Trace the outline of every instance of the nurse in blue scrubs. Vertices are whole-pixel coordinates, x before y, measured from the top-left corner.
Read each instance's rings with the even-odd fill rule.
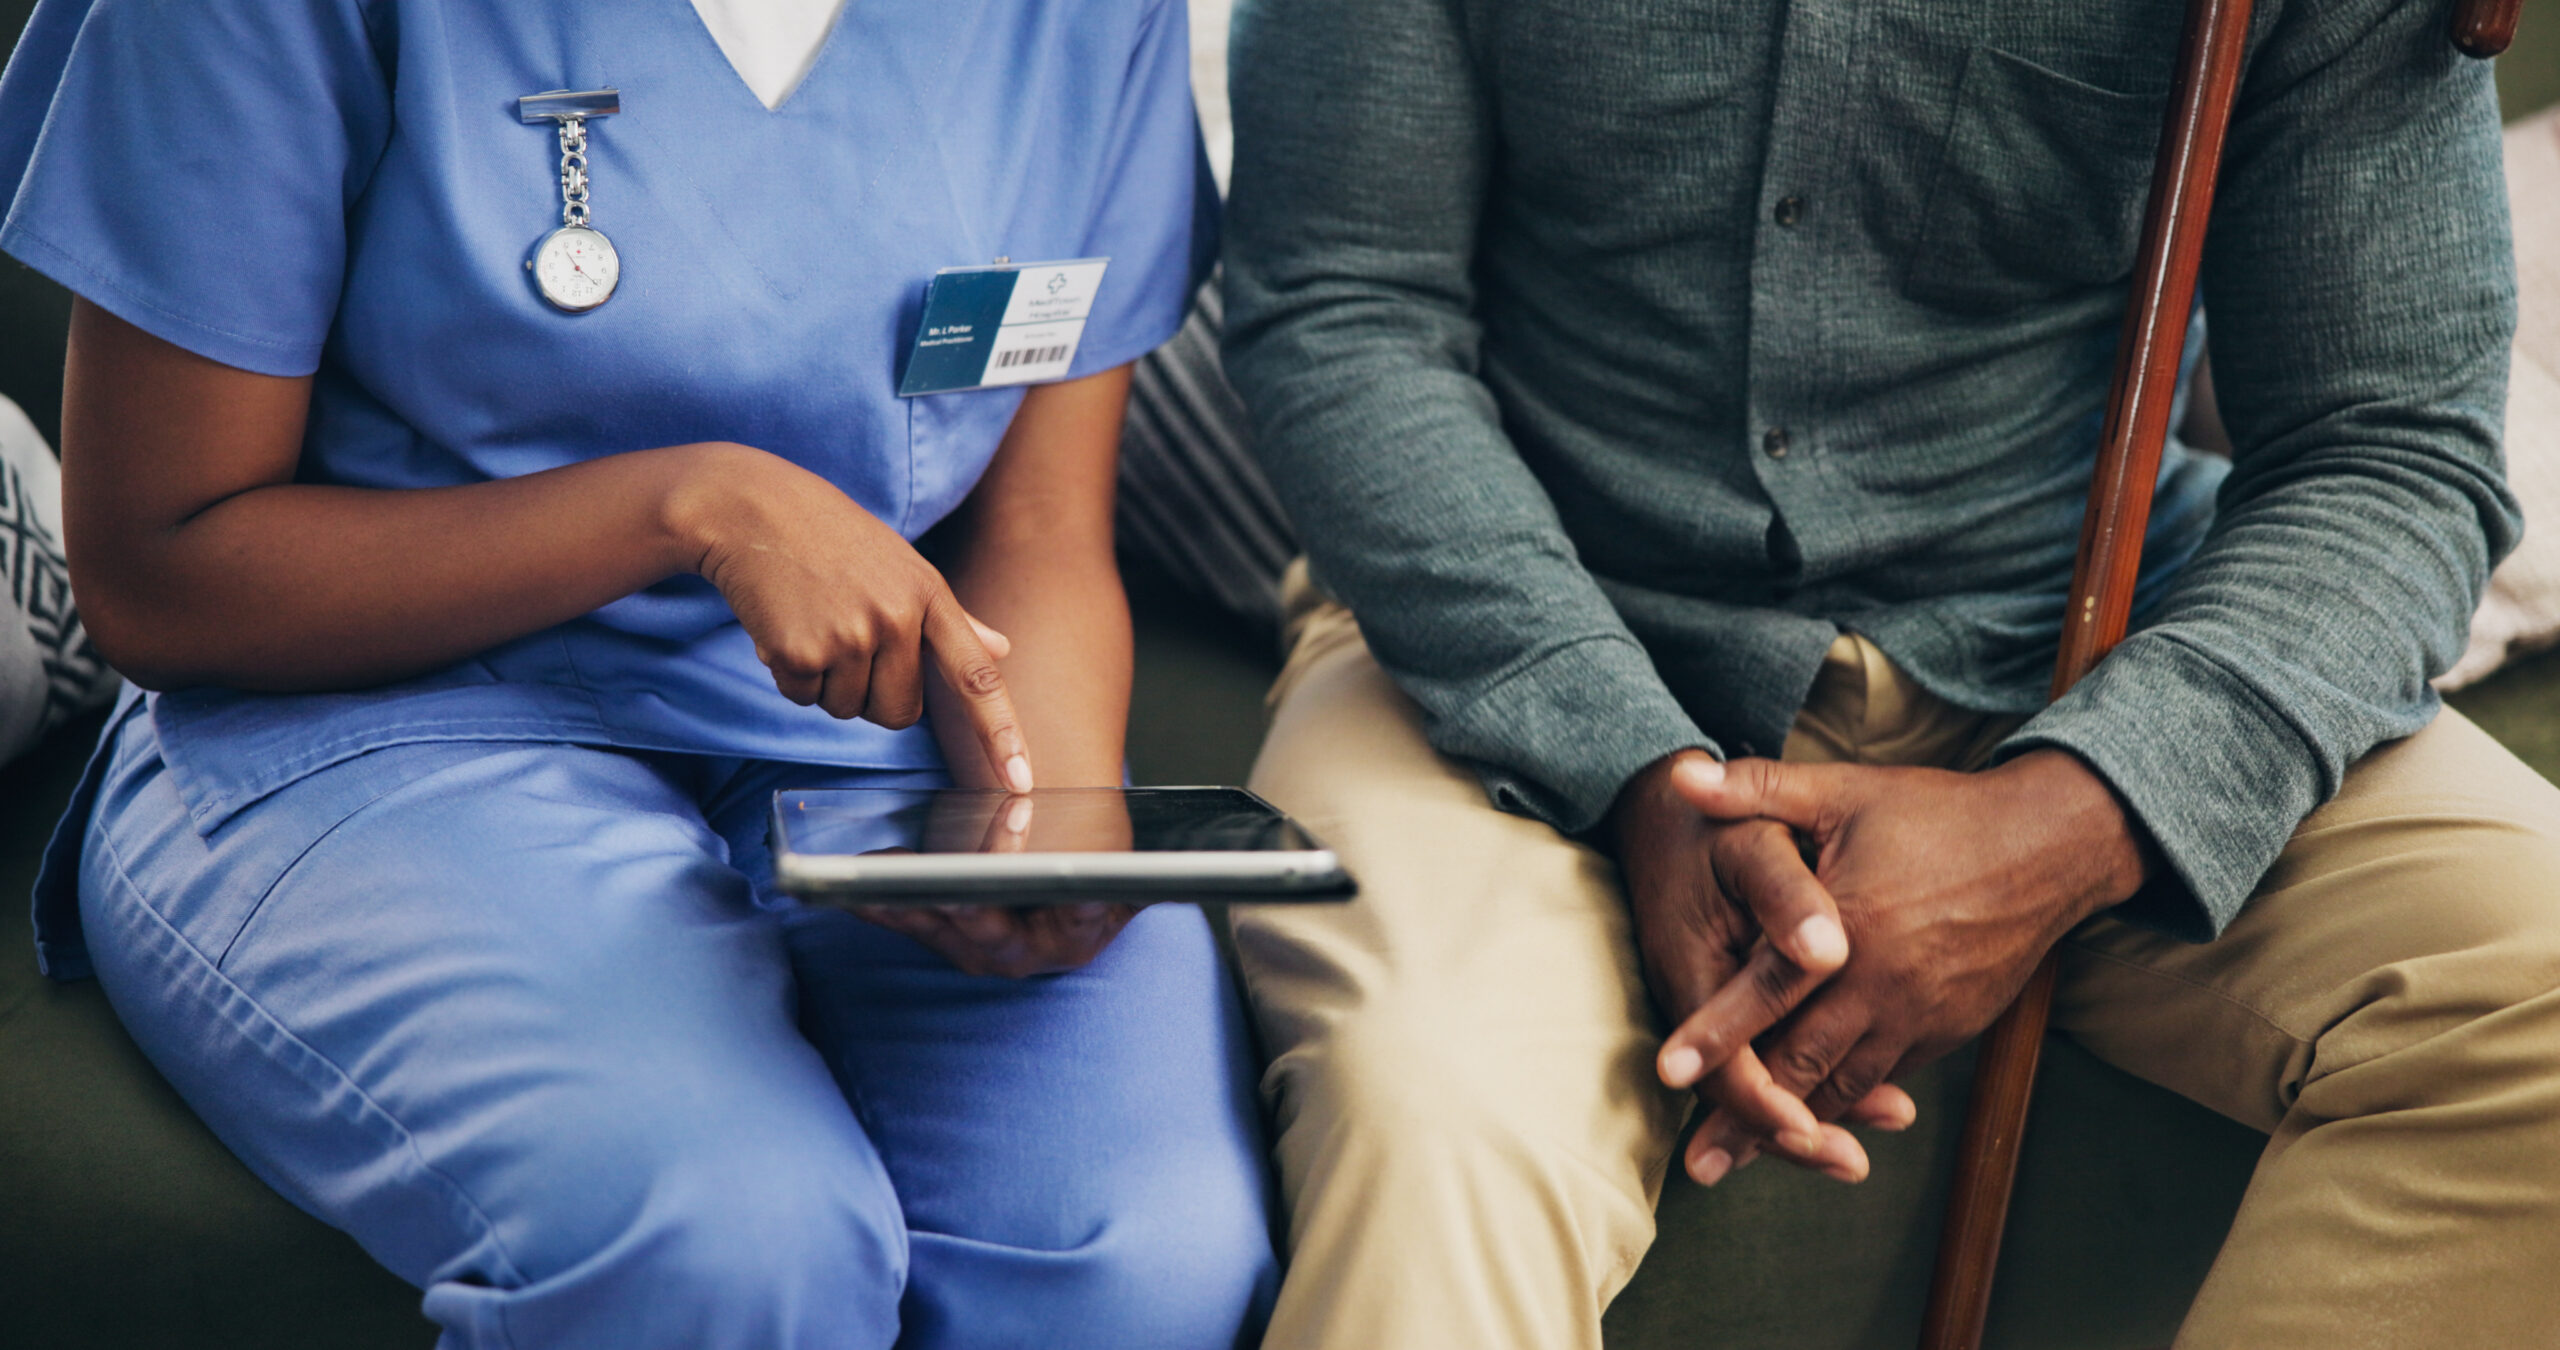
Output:
[[[95,973],[139,1042],[213,1129],[265,1179],[419,1287],[448,1347],[1228,1346],[1253,1339],[1274,1277],[1246,1043],[1197,910],[980,911],[878,922],[797,909],[770,891],[763,813],[774,789],[827,784],[1079,785],[1118,782],[1130,653],[1109,537],[1111,460],[1129,362],[1175,331],[1202,246],[1181,0],[852,0],[795,91],[771,108],[748,90],[686,0],[45,0],[0,87],[0,248],[77,291],[64,444],[70,558],[95,640],[144,689],[121,704],[39,886],[40,957],[61,978]],[[897,396],[927,282],[944,267],[1108,257],[1072,362],[1055,382]],[[521,95],[618,89],[620,110],[583,121],[583,174]],[[612,244],[537,256],[572,206]]]

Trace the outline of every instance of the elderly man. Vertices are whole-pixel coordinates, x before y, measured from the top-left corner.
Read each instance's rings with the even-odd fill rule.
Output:
[[[1233,34],[1237,151],[1228,260],[1229,366],[1313,565],[1292,592],[1292,651],[1256,784],[1332,838],[1367,883],[1360,906],[1241,919],[1237,935],[1267,1045],[1294,1262],[1270,1341],[1280,1347],[1585,1347],[1652,1237],[1651,1210],[1689,1099],[1708,1111],[1685,1168],[1707,1185],[1765,1152],[1854,1181],[1868,1162],[1844,1124],[1907,1124],[1913,1105],[1889,1080],[1982,1029],[2057,943],[2065,966],[2057,1023],[2106,1059],[2273,1136],[2181,1347],[2527,1346],[2560,1320],[2560,1248],[2560,795],[2433,697],[2488,569],[2517,536],[2498,449],[2513,288],[2490,73],[2452,52],[2438,3],[2260,0],[2202,278],[2231,462],[2170,449],[2150,530],[2133,636],[2066,699],[2042,709],[2181,12],[2163,1],[1247,0]]]

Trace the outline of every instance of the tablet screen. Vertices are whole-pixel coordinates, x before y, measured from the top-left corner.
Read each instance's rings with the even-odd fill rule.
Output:
[[[777,812],[790,851],[803,854],[874,854],[894,850],[922,854],[1135,852],[1247,852],[1306,851],[1317,847],[1295,823],[1245,790],[1230,788],[1043,789],[1029,794],[973,790],[829,789],[778,793]]]

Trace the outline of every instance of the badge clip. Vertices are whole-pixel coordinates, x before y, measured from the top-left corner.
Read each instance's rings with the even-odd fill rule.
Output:
[[[614,115],[620,111],[618,90],[609,88],[589,91],[556,90],[520,97],[517,102],[520,121],[529,125],[546,121],[561,122]]]

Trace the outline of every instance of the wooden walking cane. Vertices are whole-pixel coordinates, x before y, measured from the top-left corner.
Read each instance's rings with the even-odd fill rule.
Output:
[[[2134,279],[2064,620],[2051,696],[2058,697],[2089,672],[2126,632],[2152,496],[2166,437],[2223,141],[2238,83],[2253,0],[2190,0],[2167,118],[2158,147]],[[1980,1041],[1972,1092],[1920,1341],[1923,1350],[1977,1350],[1982,1336],[2022,1135],[2057,978],[2057,959],[2048,953],[2014,1003]]]
[[[2242,63],[2253,0],[2190,0],[2166,123],[2159,143],[2130,302],[2120,340],[2102,440],[2067,606],[2052,693],[2057,698],[2090,671],[2125,634],[2151,501],[2166,436],[2218,169]],[[1983,1036],[1921,1339],[1922,1350],[1979,1350],[2028,1107],[2057,978],[2057,959],[2048,954],[2014,1004]],[[2457,0],[2451,38],[2467,55],[2486,58],[2504,50],[2514,34],[2522,0]]]

